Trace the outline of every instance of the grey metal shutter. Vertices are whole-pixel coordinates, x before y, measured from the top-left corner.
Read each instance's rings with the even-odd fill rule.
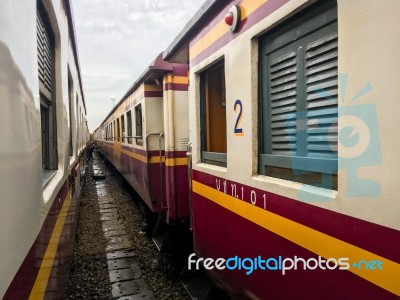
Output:
[[[338,46],[337,33],[333,32],[307,45],[306,52],[306,68],[305,72],[306,82],[306,109],[307,113],[306,118],[307,119],[306,152],[306,157],[327,158],[337,158],[338,127],[337,123],[338,107],[338,77],[337,70]]]
[[[338,88],[337,71],[338,49],[336,13],[336,7],[326,9],[320,6],[316,15],[312,18],[304,16],[293,21],[279,31],[266,37],[262,49],[262,85],[264,101],[264,117],[263,153],[260,157],[260,166],[271,166],[303,171],[331,174],[337,172],[337,136],[338,132],[337,121],[338,112],[337,103]]]
[[[43,17],[38,9],[37,16],[37,39],[38,61],[39,82],[40,88],[40,92],[44,94],[49,101],[53,98],[51,97],[53,85],[53,75],[54,55],[53,53],[54,45],[52,34],[47,28],[44,17]]]
[[[37,47],[38,73],[40,97],[40,106],[42,137],[42,162],[43,170],[52,170],[57,169],[58,165],[56,115],[56,110],[55,101],[53,101],[55,87],[55,83],[54,36],[46,11],[41,1],[37,1]]]
[[[297,55],[293,45],[275,53],[270,57],[269,74],[269,98],[270,102],[269,117],[269,125],[271,137],[269,145],[269,154],[291,156],[296,155],[297,151],[296,121],[297,101],[298,96],[297,89],[298,76]]]

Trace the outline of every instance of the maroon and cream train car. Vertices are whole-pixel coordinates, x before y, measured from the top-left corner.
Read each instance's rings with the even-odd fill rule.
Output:
[[[78,199],[82,185],[86,159],[84,153],[89,136],[87,125],[85,121],[86,111],[78,57],[71,4],[70,0],[6,1],[1,2],[0,19],[0,138],[0,240],[0,299],[64,299],[72,258],[76,224],[78,213]]]
[[[161,54],[150,65],[109,114],[95,133],[96,143],[101,146],[101,150],[105,156],[125,178],[141,197],[152,212],[157,213],[166,212],[166,221],[185,219],[189,216],[186,148],[189,140],[187,102],[188,76],[188,64],[170,63],[163,62]]]
[[[248,0],[226,1],[207,1],[164,53],[164,60],[189,64],[189,124],[192,147],[192,216],[195,251],[212,278],[235,299],[397,299],[400,295],[400,202],[398,198],[398,179],[400,175],[400,145],[397,140],[399,131],[400,33],[397,27],[400,1],[368,1]],[[191,268],[197,268],[199,260],[191,256],[188,262]]]

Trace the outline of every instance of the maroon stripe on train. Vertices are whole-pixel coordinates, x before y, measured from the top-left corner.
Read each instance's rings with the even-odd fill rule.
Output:
[[[239,34],[240,34],[246,31],[262,20],[269,16],[272,13],[290,1],[288,0],[269,0],[263,4],[246,18],[242,20],[239,26]]]
[[[133,148],[132,148],[128,146],[122,146],[122,149],[130,152],[138,154],[143,156],[147,156],[149,155],[150,157],[159,156],[159,151],[157,150],[146,151],[141,149]],[[186,158],[186,151],[168,151],[162,150],[161,153],[162,156],[166,156],[166,158]],[[121,153],[121,155],[125,155],[127,154]]]
[[[122,149],[133,153],[139,154],[143,156],[147,156],[150,155],[151,157],[154,156],[159,156],[159,151],[157,150],[152,150],[148,151],[141,149],[136,148],[124,145],[122,145]],[[161,151],[162,155],[164,155],[164,150]]]
[[[57,250],[51,273],[47,285],[45,299],[66,299],[66,292],[68,284],[71,266],[73,258],[73,253],[79,209],[80,200],[73,196],[71,200],[70,206],[67,214]]]
[[[165,154],[167,158],[185,158],[187,157],[186,153],[188,152],[185,151],[166,151],[166,154]]]
[[[190,211],[189,212],[188,191],[188,170],[186,165],[175,165],[171,166],[166,166],[165,177],[166,187],[166,191],[168,207],[168,220],[173,220],[181,218],[185,218],[189,217]],[[186,158],[186,151],[166,151],[166,159],[182,158]]]
[[[224,19],[231,5],[240,5],[240,1],[235,0],[235,1],[230,2],[226,3],[226,5],[222,7],[217,11],[215,11],[213,15],[207,16],[209,20],[202,24],[201,30],[196,33],[190,41],[191,46],[192,45],[201,39],[213,28],[222,20]],[[229,30],[228,26],[227,24],[227,29]]]
[[[165,83],[164,88],[164,90],[168,90],[181,91],[188,91],[188,84],[174,83]]]
[[[160,164],[158,163],[148,164],[125,153],[121,153],[119,160],[115,160],[113,153],[113,148],[108,148],[103,152],[105,156],[124,177],[140,196],[152,212],[159,212],[167,210],[163,206],[160,200],[161,189],[160,178],[160,167],[165,168],[164,163]],[[150,154],[149,158],[160,155],[158,151],[150,151]],[[151,176],[151,181],[149,185],[149,179]],[[149,170],[151,174],[149,178]]]
[[[166,166],[165,171],[165,183],[166,198],[168,206],[168,214],[167,216],[168,220],[175,220],[181,218],[189,218],[188,185],[188,171],[187,166]]]
[[[144,97],[163,97],[163,91],[145,91],[144,93]]]
[[[12,300],[17,299],[28,299],[36,279],[48,245],[55,225],[68,191],[68,181],[66,181],[54,199],[62,199],[61,202],[54,200],[52,205],[45,219],[41,229],[38,235],[24,260],[13,279],[4,296],[4,300],[8,299]]]
[[[124,153],[121,153],[120,161],[115,163],[111,148],[106,152],[106,155],[114,165],[142,198],[152,212],[167,211],[168,220],[174,220],[178,218],[187,218],[189,215],[189,209],[187,200],[188,196],[188,189],[187,166],[174,166],[166,167],[164,163],[161,165],[164,174],[162,179],[160,177],[160,163],[155,163],[150,165],[150,169],[147,168],[147,164]],[[175,158],[186,157],[186,151],[172,151],[164,152],[163,150],[162,154],[169,158]],[[159,151],[150,151],[152,156],[159,156]],[[151,173],[151,185],[149,187],[148,174],[149,169]],[[164,207],[162,203],[168,203],[168,210]],[[151,187],[151,196],[147,191]],[[163,197],[160,196],[162,191]],[[160,190],[163,186],[163,191]],[[145,153],[143,150],[139,150]]]
[[[252,13],[246,18],[241,21],[238,32],[237,34],[230,32],[227,25],[227,32],[218,39],[204,50],[196,56],[190,59],[190,65],[191,67],[196,65],[210,55],[218,50],[224,46],[257,23],[268,16],[282,6],[288,2],[288,0],[269,0],[262,5]],[[204,35],[208,32],[211,28],[206,28]],[[193,40],[189,45],[194,45]]]
[[[141,149],[130,147],[131,146],[122,145],[122,149],[128,151],[138,154],[142,155],[143,156],[147,156],[149,153],[151,157],[154,156],[159,156],[159,152],[158,150],[154,150],[148,151]],[[164,155],[168,158],[179,158],[186,157],[186,152],[185,150],[177,151],[168,151],[162,150],[161,154]]]
[[[189,65],[187,64],[183,64],[173,63],[171,64],[173,68],[172,74],[175,76],[180,76],[187,77],[188,75]]]
[[[122,150],[126,150],[131,152],[143,155],[146,155],[147,151],[146,151],[142,149],[130,147],[131,146],[122,145]]]
[[[250,202],[250,193],[253,189],[259,196],[265,194],[267,199],[266,210],[274,213],[319,231],[362,248],[396,262],[400,264],[400,231],[349,216],[285,197],[228,180],[226,183],[230,190],[232,184],[236,185],[237,192],[243,187],[245,197],[244,201]],[[216,189],[216,181],[222,183],[224,179],[193,170],[193,179],[210,187]],[[257,201],[256,205],[263,209],[263,201]]]
[[[297,299],[301,300],[316,299],[334,300],[339,299],[398,299],[395,295],[346,270],[323,270],[318,268],[314,270],[304,270],[300,261],[297,270],[289,270],[283,275],[281,270],[264,270],[258,269],[247,275],[245,269],[237,270],[218,270],[214,268],[211,272],[214,278],[230,292],[233,299]],[[304,248],[285,239],[265,229],[197,194],[193,194],[192,208],[193,212],[194,238],[195,252],[202,258],[222,258],[226,259],[237,256],[241,258],[255,258],[259,256],[263,259],[283,257],[281,259],[298,257],[307,260],[311,258],[318,259],[318,256]]]
[[[203,51],[193,58],[190,59],[190,66],[193,67],[195,66],[209,56],[233,40],[232,35],[231,37],[230,33],[226,33],[218,39]]]

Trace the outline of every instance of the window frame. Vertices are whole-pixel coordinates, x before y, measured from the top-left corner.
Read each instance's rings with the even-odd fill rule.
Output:
[[[114,142],[117,138],[116,124],[115,119],[112,123],[113,139]]]
[[[117,126],[116,133],[117,134],[116,139],[119,143],[120,142],[121,134],[120,128],[121,130],[120,123],[120,118],[117,118],[116,122]]]
[[[142,103],[138,103],[134,108],[135,112],[135,139],[136,145],[143,145],[143,116]]]
[[[128,144],[132,144],[132,128],[133,130],[132,121],[132,110],[128,110],[126,114],[127,114],[127,130]]]
[[[317,3],[269,32],[260,39],[259,56],[259,76],[260,80],[259,91],[259,141],[259,157],[258,170],[260,174],[269,176],[337,190],[337,180],[338,156],[336,151],[336,158],[313,158],[306,156],[302,156],[297,154],[293,156],[282,156],[272,154],[272,130],[270,126],[271,112],[269,95],[270,91],[270,79],[267,77],[270,71],[268,63],[268,56],[297,44],[305,43],[305,41],[313,35],[317,35],[324,30],[330,30],[336,25],[336,30],[332,31],[337,34],[337,10],[336,1],[328,1],[321,4]],[[296,145],[306,143],[305,130],[297,130],[301,125],[299,121],[299,115],[307,112],[305,107],[306,103],[306,99],[303,94],[298,95],[296,92],[296,109],[294,113],[296,114]],[[305,76],[305,66],[299,73],[303,76],[301,78],[296,72],[296,89],[306,89]],[[296,71],[298,64],[305,64],[305,60],[297,61],[298,57],[296,53]],[[276,169],[269,174],[267,170],[269,168]],[[301,169],[293,169],[292,164],[297,167],[301,166]],[[288,175],[290,171],[292,174]]]
[[[73,82],[71,73],[69,67],[68,68],[68,83],[69,111],[69,156],[72,157],[74,153],[73,136],[73,124],[72,126],[73,120],[73,107],[74,89]]]
[[[37,27],[38,75],[40,104],[41,126],[42,158],[42,167],[45,183],[58,168],[57,130],[56,109],[57,109],[55,92],[56,88],[56,78],[55,73],[56,65],[55,57],[56,53],[55,42],[55,35],[50,23],[48,15],[42,3],[37,1]],[[50,64],[50,70],[48,67]]]
[[[122,143],[126,142],[125,141],[125,116],[123,113],[121,116],[121,129]]]
[[[225,66],[225,62],[223,57],[199,73],[200,83],[200,116],[201,124],[200,122],[201,158],[201,162],[207,164],[214,165],[226,168],[227,166],[227,130],[226,103],[226,87]],[[209,129],[207,125],[209,124],[209,100],[206,91],[208,91],[208,75],[218,69],[221,69],[222,78],[221,79],[221,107],[223,107],[225,114],[225,144],[226,152],[218,152],[208,151],[209,146],[207,141],[209,133]]]

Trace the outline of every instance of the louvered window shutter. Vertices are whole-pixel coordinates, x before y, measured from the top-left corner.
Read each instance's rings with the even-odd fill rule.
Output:
[[[47,28],[45,20],[38,9],[37,16],[37,37],[38,59],[39,84],[40,88],[40,92],[50,101],[52,100],[51,93],[52,95],[53,81],[53,75],[54,55],[53,53],[54,45],[52,34]]]
[[[263,137],[263,153],[260,157],[260,169],[263,174],[266,166],[289,169],[295,172],[306,172],[328,174],[333,174],[337,173],[338,105],[338,75],[337,71],[338,51],[338,42],[336,16],[336,9],[331,9],[312,19],[304,18],[304,24],[298,19],[293,22],[294,26],[266,37],[262,50],[262,75],[264,132]]]
[[[56,113],[55,88],[55,48],[54,35],[45,9],[41,1],[37,1],[37,47],[38,73],[40,97],[41,130],[42,152],[42,167],[44,171],[57,169],[58,167]]]
[[[338,128],[337,123],[338,109],[338,105],[337,52],[338,43],[337,38],[337,33],[334,32],[308,44],[306,48],[305,65],[305,77],[306,89],[305,100],[307,125],[306,128],[306,146],[305,153],[307,157],[334,159],[337,157],[337,138]]]
[[[293,156],[297,155],[297,147],[298,141],[296,132],[296,119],[298,92],[297,94],[298,77],[297,54],[295,51],[295,44],[280,50],[271,55],[269,61],[269,90],[269,120],[270,140],[268,153],[274,155]]]

